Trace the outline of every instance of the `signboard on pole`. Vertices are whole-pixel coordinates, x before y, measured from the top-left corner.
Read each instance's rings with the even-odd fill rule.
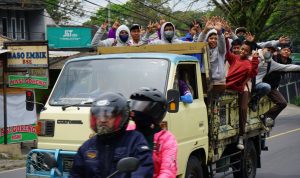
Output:
[[[48,46],[46,42],[20,42],[16,41],[18,42],[9,42],[5,43],[5,47],[10,51],[7,55],[7,67],[10,68],[47,68],[48,66]]]
[[[6,102],[4,102],[4,95],[0,94],[0,108],[3,108],[5,104],[7,109],[6,115],[7,113],[7,123],[3,118],[5,110],[0,109],[0,144],[6,144],[20,142],[37,139],[35,128],[35,124],[37,120],[36,107],[31,111],[26,110],[26,102],[24,102],[26,99],[26,89],[14,88],[15,89],[10,88],[7,93]],[[5,129],[7,134],[5,136]],[[6,136],[7,140],[4,140]]]
[[[86,27],[54,27],[48,26],[47,29],[47,36],[49,47],[50,48],[54,49],[61,48],[89,48],[91,47],[92,35],[92,28]]]
[[[36,128],[34,124],[30,125],[21,125],[9,127],[7,129],[7,144],[21,142],[29,141],[38,139],[37,138],[36,132]],[[3,144],[4,142],[4,128],[0,128],[0,144]]]
[[[23,76],[13,75],[9,75],[8,78],[9,83],[9,87],[22,88],[26,88],[43,89],[47,89],[48,87],[48,77],[30,76],[31,77]]]

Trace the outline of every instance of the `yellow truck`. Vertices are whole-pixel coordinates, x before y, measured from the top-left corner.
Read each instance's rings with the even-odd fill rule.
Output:
[[[89,114],[91,103],[100,93],[109,91],[122,93],[126,97],[141,87],[151,87],[156,88],[166,94],[170,104],[172,99],[171,95],[178,87],[177,76],[178,70],[185,70],[186,78],[193,91],[193,102],[189,104],[181,102],[175,103],[178,108],[178,112],[170,111],[162,122],[162,127],[172,132],[176,137],[178,144],[178,177],[193,178],[214,177],[216,173],[223,172],[227,175],[233,173],[235,178],[254,178],[256,174],[256,169],[261,167],[260,157],[263,146],[261,145],[262,135],[267,131],[258,117],[271,108],[271,102],[266,98],[261,99],[257,112],[248,111],[248,118],[246,126],[245,149],[241,151],[236,148],[239,122],[238,113],[238,102],[237,93],[233,91],[223,90],[224,86],[213,86],[210,82],[210,72],[208,51],[205,43],[189,43],[187,44],[165,45],[130,47],[107,47],[98,49],[99,55],[84,57],[70,60],[65,65],[46,104],[47,109],[41,113],[37,129],[38,135],[38,149],[32,151],[28,154],[26,172],[27,177],[37,177],[42,175],[56,177],[56,173],[43,165],[43,154],[47,152],[53,155],[58,163],[58,170],[66,177],[72,165],[72,158],[81,144],[94,134],[89,127]]]

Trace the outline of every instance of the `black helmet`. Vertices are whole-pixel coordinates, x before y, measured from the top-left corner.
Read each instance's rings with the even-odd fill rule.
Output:
[[[152,124],[159,125],[161,121],[162,121],[166,114],[167,108],[167,104],[166,99],[163,93],[162,94],[159,90],[152,88],[141,88],[130,96],[131,101],[131,105],[130,109],[131,113],[131,117],[135,122],[137,125],[137,127],[144,127],[149,126]]]
[[[116,93],[107,92],[102,94],[101,94],[97,100],[93,103],[90,112],[91,112],[90,121],[90,127],[99,135],[106,135],[117,132],[121,130],[126,128],[129,120],[129,107],[127,99],[120,94]],[[111,118],[115,118],[114,124],[113,128],[112,128],[101,130],[101,127],[97,125],[97,119],[109,119]]]

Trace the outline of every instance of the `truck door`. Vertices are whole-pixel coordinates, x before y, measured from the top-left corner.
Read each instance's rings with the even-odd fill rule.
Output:
[[[193,96],[193,103],[185,103],[180,100],[179,107],[179,112],[170,116],[168,124],[169,129],[176,137],[178,143],[179,149],[178,155],[183,155],[178,157],[178,162],[186,164],[187,159],[191,150],[208,145],[207,113],[206,106],[204,102],[203,96],[202,85],[201,80],[200,67],[197,62],[186,62],[182,63],[179,63],[176,68],[176,74],[173,86],[173,89],[179,89],[179,80],[184,80],[191,92]],[[185,170],[179,170],[180,172]]]

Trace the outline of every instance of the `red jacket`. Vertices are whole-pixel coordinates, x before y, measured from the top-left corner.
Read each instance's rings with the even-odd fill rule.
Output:
[[[258,66],[259,60],[258,62],[258,57],[252,58],[252,60],[246,59],[241,59],[239,55],[235,55],[232,53],[228,51],[226,54],[225,58],[226,58],[230,65],[228,73],[226,79],[226,87],[239,92],[243,92],[246,84],[249,80],[257,75],[258,71]]]
[[[153,159],[154,163],[154,178],[176,178],[177,170],[178,169],[177,162],[177,155],[178,147],[175,136],[170,132],[166,130],[161,130],[161,131],[155,134],[154,137]],[[127,128],[127,130],[134,130],[135,128],[135,124],[129,124]]]

